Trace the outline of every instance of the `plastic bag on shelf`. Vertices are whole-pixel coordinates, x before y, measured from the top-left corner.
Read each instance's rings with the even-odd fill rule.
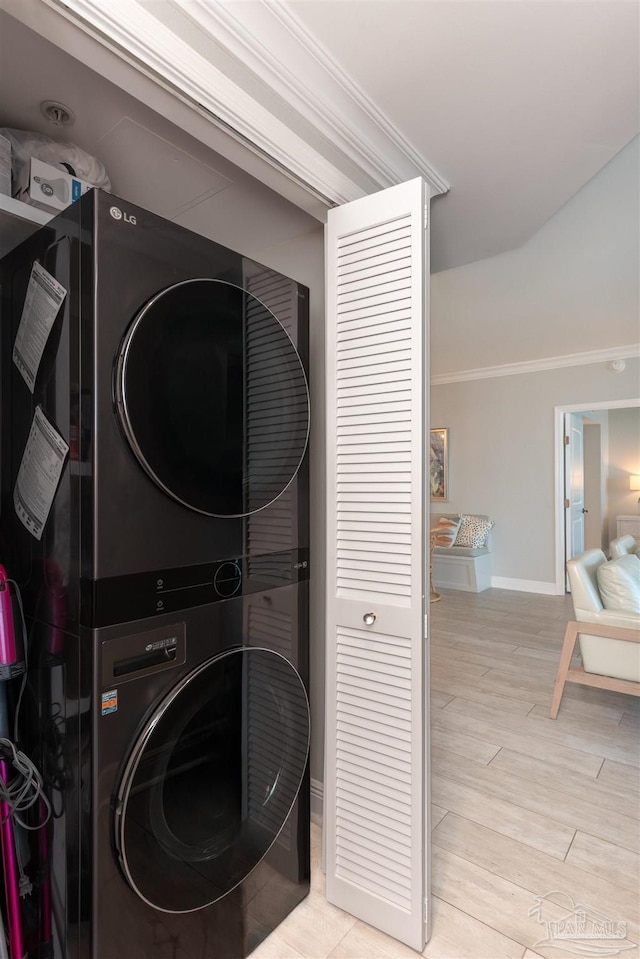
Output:
[[[35,158],[94,186],[110,192],[111,184],[103,163],[74,144],[58,142],[47,136],[35,132],[4,128],[0,128],[0,134],[8,139],[11,145],[12,195],[17,199],[23,202],[50,212],[50,207],[30,197],[30,175],[31,159]]]

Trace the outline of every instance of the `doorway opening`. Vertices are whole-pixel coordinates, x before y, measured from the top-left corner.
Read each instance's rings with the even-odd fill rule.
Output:
[[[622,400],[575,404],[555,408],[555,589],[558,595],[566,592],[566,559],[586,548],[601,547],[611,536],[610,495],[611,479],[608,473],[608,454],[603,456],[603,450],[608,450],[608,411],[640,407],[640,399]],[[567,454],[566,436],[572,428],[579,431],[579,438],[573,448],[573,458]],[[629,472],[633,473],[639,466],[634,458],[628,462]]]

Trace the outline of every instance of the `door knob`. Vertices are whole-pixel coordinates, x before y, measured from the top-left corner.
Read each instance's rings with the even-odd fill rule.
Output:
[[[363,621],[367,626],[373,625],[376,619],[376,614],[372,612],[368,612],[363,615]]]

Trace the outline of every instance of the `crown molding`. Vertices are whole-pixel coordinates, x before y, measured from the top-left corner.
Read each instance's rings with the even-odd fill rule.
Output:
[[[148,7],[132,0],[42,0],[38,1],[173,95],[212,124],[283,174],[314,199],[298,204],[323,221],[329,208],[418,176],[426,180],[432,196],[448,189],[448,185],[412,148],[339,69],[338,65],[306,34],[292,13],[279,3],[262,1],[230,5],[218,0],[157,0]],[[183,38],[150,11],[178,14]],[[207,56],[198,51],[204,41]],[[189,29],[196,31],[188,42]]]
[[[101,0],[41,0],[48,6],[105,45],[115,54],[151,77],[227,133],[235,137],[311,191],[315,197],[323,200],[326,208],[364,195],[361,186],[255,98],[248,93],[215,64],[201,55],[134,0],[111,0],[107,5]]]
[[[632,345],[546,358],[539,360],[521,362],[444,374],[431,375],[430,386],[436,386],[467,381],[523,374],[612,361],[618,359],[636,358],[640,357],[640,344]]]
[[[363,93],[328,52],[304,27],[287,4],[264,0],[251,3],[228,4],[223,0],[168,0],[173,6],[183,9],[200,28],[219,42],[286,103],[307,120],[335,147],[347,156],[350,162],[365,172],[380,189],[420,176],[428,182],[432,196],[449,191],[449,185],[411,145],[376,106]]]

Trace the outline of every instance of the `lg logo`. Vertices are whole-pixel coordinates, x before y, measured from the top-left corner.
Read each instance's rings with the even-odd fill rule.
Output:
[[[136,219],[135,215],[130,215],[124,212],[117,207],[113,205],[110,209],[110,215],[116,220],[121,220],[132,225],[136,225]]]

